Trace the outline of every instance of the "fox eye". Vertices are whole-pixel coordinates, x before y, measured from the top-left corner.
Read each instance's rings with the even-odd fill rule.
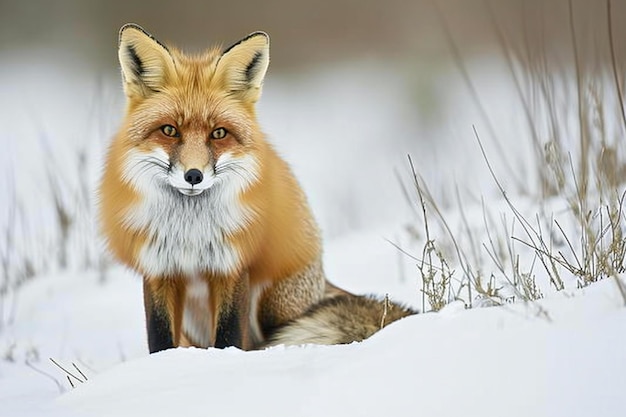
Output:
[[[177,130],[174,126],[170,125],[165,125],[160,128],[164,135],[168,136],[169,137],[178,137],[179,135],[178,131]]]
[[[210,137],[213,139],[220,139],[224,138],[227,134],[227,132],[225,128],[224,128],[221,127],[216,129],[211,132]]]

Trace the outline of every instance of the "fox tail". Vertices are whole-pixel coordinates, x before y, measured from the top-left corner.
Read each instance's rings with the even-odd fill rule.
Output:
[[[404,317],[416,314],[418,312],[403,305],[391,302],[386,298],[382,299],[372,296],[359,296],[348,293],[339,295],[325,299],[310,308],[301,316],[289,322],[275,331],[268,339],[266,346],[272,346],[282,344],[288,345],[317,344],[331,345],[336,344],[345,344],[366,339],[389,324]]]

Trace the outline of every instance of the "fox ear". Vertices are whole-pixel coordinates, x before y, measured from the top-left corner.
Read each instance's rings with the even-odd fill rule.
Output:
[[[224,51],[218,62],[216,70],[216,75],[222,78],[226,88],[245,102],[255,103],[260,96],[263,82],[269,63],[269,36],[263,32],[254,32]]]
[[[153,93],[161,90],[168,76],[174,72],[175,65],[172,57],[167,48],[136,24],[126,24],[120,29],[118,54],[123,77],[125,95],[130,98],[144,98]]]

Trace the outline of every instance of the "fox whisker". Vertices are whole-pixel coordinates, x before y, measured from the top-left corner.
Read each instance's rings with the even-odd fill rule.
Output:
[[[241,166],[238,162],[227,162],[216,168],[215,173],[217,177],[224,174],[232,173],[238,176],[242,180],[246,182],[249,181],[249,176],[247,171],[245,167]]]
[[[152,164],[157,166],[167,171],[169,171],[171,167],[169,163],[158,158],[153,156],[149,156],[139,162],[141,163]]]
[[[143,177],[143,176],[148,174],[152,174],[152,176],[156,176],[161,171],[159,170],[155,170],[155,165],[150,163],[143,162],[137,165],[140,167],[136,170],[138,175]]]

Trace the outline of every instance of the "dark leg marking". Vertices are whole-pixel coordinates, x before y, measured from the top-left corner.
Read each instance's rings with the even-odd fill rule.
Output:
[[[146,318],[146,323],[148,338],[149,353],[153,353],[174,347],[168,314],[164,306],[158,304],[154,298],[149,287],[144,279],[144,303]]]
[[[223,348],[231,346],[242,348],[242,340],[241,317],[237,308],[233,304],[220,311],[220,315],[217,327],[215,347],[219,348]]]

